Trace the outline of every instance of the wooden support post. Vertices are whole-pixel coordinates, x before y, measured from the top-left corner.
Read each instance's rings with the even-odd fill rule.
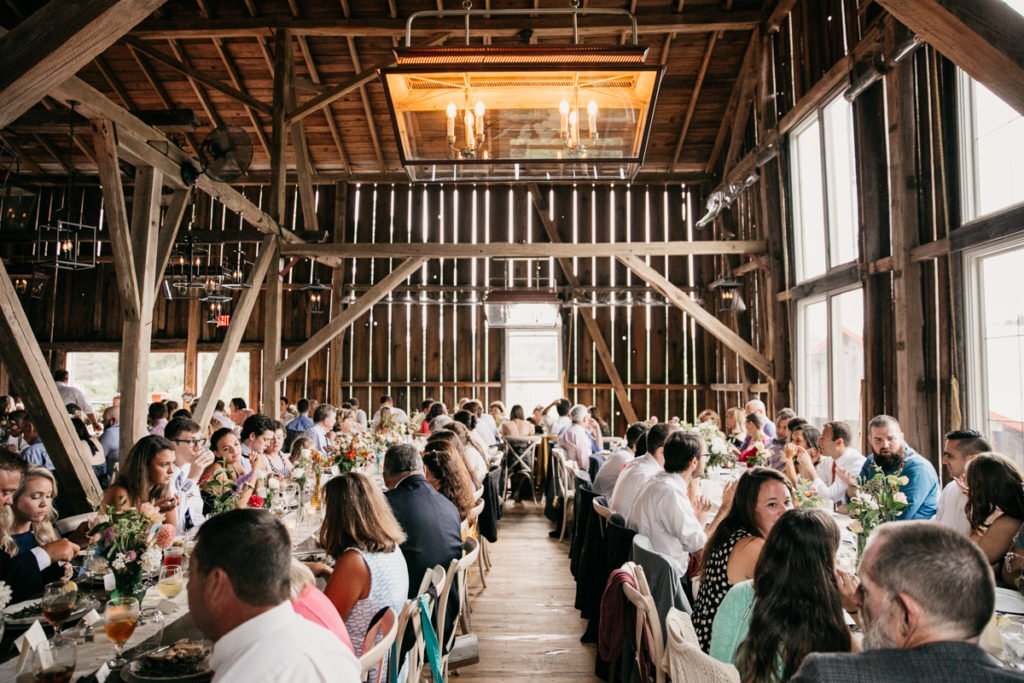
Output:
[[[271,184],[268,211],[279,226],[284,220],[286,189],[286,153],[288,130],[285,122],[291,43],[290,34],[286,29],[275,32],[274,56],[273,111],[271,145]],[[279,272],[280,254],[279,244],[273,244],[272,249],[274,256],[266,276],[267,285],[264,306],[264,343],[262,363],[261,401],[263,413],[275,419],[279,414],[280,383],[275,373],[281,354],[282,314],[283,301],[281,276]]]
[[[302,211],[304,227],[306,231],[319,231],[319,226],[315,204],[315,193],[312,182],[312,164],[305,134],[305,124],[300,121],[290,125],[290,131],[295,159],[297,183]],[[285,93],[287,109],[293,109],[296,105],[296,98],[294,85],[295,75],[294,59],[290,48],[287,52],[287,64],[288,82]]]
[[[624,256],[617,259],[672,303],[690,315],[694,321],[769,379],[773,378],[772,364],[756,349],[672,283],[643,260],[635,256]]]
[[[331,340],[328,353],[327,386],[327,401],[333,405],[340,406],[344,399],[341,383],[343,375],[344,330]],[[332,239],[334,243],[344,242],[347,216],[347,206],[348,186],[346,182],[338,181],[335,185],[335,200]],[[332,269],[331,294],[331,303],[330,310],[332,315],[338,315],[344,308],[344,277],[345,271],[343,266],[338,266]]]
[[[91,454],[85,443],[77,437],[50,371],[6,268],[0,259],[0,334],[5,341],[0,346],[0,361],[6,369],[3,374],[9,374],[29,413],[55,466],[61,486],[62,507],[69,513],[83,513],[93,510],[99,502],[102,491],[89,463]]]
[[[92,121],[93,134],[100,180],[103,192],[103,202],[114,260],[117,284],[123,308],[127,317],[134,319],[139,317],[140,305],[140,296],[134,271],[134,259],[125,201],[119,167],[115,124],[109,120],[99,119]]]
[[[199,333],[202,325],[201,314],[201,302],[197,297],[188,301],[188,317],[185,356],[184,379],[183,383],[184,393],[188,393],[194,396],[198,396],[198,347]]]
[[[591,309],[580,309],[579,315],[583,322],[598,354],[603,367],[613,386],[616,399],[628,424],[639,421],[638,416],[616,366],[604,335]],[[560,234],[550,217],[549,213],[543,205],[540,190],[536,184],[530,184],[529,191],[531,202],[552,244],[558,244],[562,242]],[[579,288],[579,281],[573,272],[571,259],[559,259],[559,264],[571,288]],[[568,378],[563,373],[563,385],[567,386]]]
[[[260,293],[260,284],[270,273],[279,280],[275,264],[277,238],[269,235],[262,244],[260,254],[247,279],[248,288],[244,289],[233,314],[222,344],[201,392],[199,404],[195,414],[199,425],[207,425],[213,416],[215,405],[230,372],[233,360],[243,336]],[[267,410],[267,399],[264,397],[264,410]],[[271,403],[277,403],[276,397]]]
[[[342,311],[301,346],[290,353],[288,357],[277,365],[273,375],[279,382],[297,369],[313,355],[378,302],[419,268],[427,260],[426,256],[404,260],[400,263],[384,278],[368,290],[353,303]]]
[[[915,187],[916,170],[917,126],[913,77],[914,59],[899,64],[885,76],[889,160],[891,233],[893,273],[893,304],[895,326],[896,414],[908,442],[936,462],[938,453],[927,453],[924,449],[934,442],[928,412],[925,408],[928,404],[925,388],[925,327],[921,264],[911,261],[911,250],[919,244],[919,216],[918,193]]]
[[[75,3],[56,2],[44,5],[10,31],[0,37],[0,129],[5,128],[58,85],[69,78],[163,4],[166,0],[83,0]]]
[[[879,4],[908,28],[923,37],[927,42],[1020,113],[1024,112],[1024,17],[1001,0],[878,0]]]
[[[279,400],[281,393],[281,382],[276,374],[276,368],[281,355],[281,343],[283,310],[283,296],[282,279],[279,272],[280,264],[280,253],[277,243],[271,246],[271,262],[266,274],[266,294],[264,302],[264,339],[262,365],[262,390],[261,394],[262,412],[273,419],[278,419],[280,411]]]
[[[120,452],[127,454],[138,439],[146,434],[150,354],[155,298],[155,276],[162,176],[160,172],[150,167],[140,167],[137,172],[134,187],[131,232],[135,282],[140,295],[139,316],[125,318],[119,367],[119,390],[121,395],[120,418]]]

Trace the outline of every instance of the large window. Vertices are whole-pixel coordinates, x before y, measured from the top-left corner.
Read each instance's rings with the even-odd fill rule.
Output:
[[[843,97],[836,97],[801,124],[791,134],[790,144],[794,231],[795,275],[798,282],[821,276],[836,266],[856,260],[858,253],[855,157],[854,153],[852,107]]]
[[[249,385],[250,353],[238,352],[234,357],[227,379],[220,393],[216,398],[225,400],[226,403],[230,398],[239,397],[249,400]],[[206,383],[210,371],[217,356],[217,352],[199,352],[198,357],[198,389],[200,393]]]
[[[516,404],[520,404],[528,416],[535,405],[545,406],[564,393],[561,372],[561,329],[522,329],[510,328],[505,330],[505,348],[503,373],[504,383],[503,392],[509,409]]]
[[[1024,153],[1024,117],[985,87],[961,72],[960,87],[961,154],[963,161],[962,190],[964,198],[963,217],[965,222],[1024,201],[1024,185],[1021,181],[1019,165]],[[1003,0],[1011,7],[1024,15],[1024,0]]]
[[[968,355],[972,380],[968,393],[972,422],[990,437],[994,449],[1015,459],[1019,465],[1024,466],[1024,299],[1020,292],[1020,273],[1024,258],[1024,239],[1012,243],[982,248],[967,255],[969,290],[968,309],[971,313],[969,330],[973,332],[968,338]]]
[[[859,444],[862,426],[861,407],[861,385],[863,377],[863,325],[864,319],[862,290],[855,289],[803,300],[798,304],[797,369],[797,405],[799,415],[818,427],[830,420],[842,420],[849,423],[855,434],[855,443]]]
[[[119,352],[72,352],[67,354],[67,366],[72,384],[81,387],[95,408],[110,405],[113,397],[118,391]],[[152,399],[167,398],[180,401],[183,389],[184,367],[184,353],[154,352],[149,355],[149,374],[148,397]]]

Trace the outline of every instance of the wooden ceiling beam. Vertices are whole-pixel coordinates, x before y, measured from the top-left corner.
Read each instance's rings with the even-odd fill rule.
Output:
[[[685,141],[696,107],[704,80],[706,76],[715,45],[718,39],[718,33],[713,33],[709,37],[698,73],[696,82],[690,97],[674,152],[670,169],[675,169],[678,165]]]
[[[293,123],[306,117],[318,110],[352,93],[361,88],[371,81],[376,79],[378,70],[391,66],[394,62],[390,60],[375,65],[367,69],[362,70],[356,69],[357,73],[351,78],[335,86],[330,86],[328,90],[302,104],[295,110],[288,113],[287,118],[288,123]],[[448,39],[449,33],[442,33],[431,37],[423,43],[416,45],[420,47],[436,46],[442,44]]]
[[[700,326],[756,369],[770,379],[774,376],[771,362],[755,348],[716,317],[643,260],[634,255],[619,255],[618,260],[672,303],[689,315]]]
[[[203,85],[221,93],[267,115],[271,115],[272,111],[269,105],[195,69],[179,57],[171,56],[149,45],[145,42],[128,36],[124,42],[129,45],[135,50]]]
[[[1024,113],[1024,17],[1001,0],[878,0],[879,4],[898,20],[1011,106],[1019,113]]]
[[[281,251],[283,256],[308,257],[318,255],[342,258],[405,258],[421,255],[431,258],[448,259],[492,258],[528,258],[615,257],[621,255],[680,256],[758,254],[765,253],[766,245],[763,240],[739,241],[711,240],[705,241],[630,242],[564,243],[457,243],[435,244],[411,243],[282,244]]]
[[[267,38],[277,29],[287,28],[295,35],[329,37],[405,37],[405,18],[363,17],[331,19],[300,19],[280,17],[249,17],[251,18],[150,20],[144,22],[132,31],[133,36],[148,40],[165,40],[169,38]],[[699,34],[722,31],[750,31],[766,18],[761,12],[700,9],[681,13],[658,11],[641,11],[637,16],[639,34],[645,35],[670,33],[685,34]],[[536,19],[509,17],[482,19],[472,27],[474,37],[508,38],[515,37],[525,28],[532,28],[534,38],[565,37],[571,30],[571,17],[544,16]],[[584,38],[620,35],[624,29],[621,16],[598,16],[580,19],[579,34]],[[420,35],[457,30],[461,27],[455,19],[424,18],[413,24],[413,35]],[[536,25],[526,26],[536,20]]]
[[[296,370],[311,357],[365,313],[417,270],[428,260],[426,256],[413,256],[396,265],[390,273],[346,308],[341,311],[299,348],[291,352],[286,359],[277,364],[274,373],[276,380],[280,381]]]
[[[788,17],[798,0],[778,0],[775,7],[772,11],[765,23],[765,27],[766,33],[771,34],[777,32]]]
[[[705,170],[708,175],[712,175],[718,165],[719,159],[725,147],[726,138],[730,140],[730,150],[741,141],[746,129],[750,111],[753,88],[757,81],[759,64],[757,59],[760,45],[760,30],[755,29],[752,33],[742,61],[740,69],[724,114],[709,158]]]
[[[4,128],[44,97],[50,90],[78,71],[163,4],[165,0],[84,0],[74,3],[52,2],[41,7],[10,31],[0,35],[0,128]]]
[[[164,109],[175,109],[176,106],[161,81],[157,76],[145,57],[133,46],[129,44],[128,49],[133,58],[159,99]],[[183,135],[195,153],[198,153],[200,146],[195,136],[189,133],[184,133]]]

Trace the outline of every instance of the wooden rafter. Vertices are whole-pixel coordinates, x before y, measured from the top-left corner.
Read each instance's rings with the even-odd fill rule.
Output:
[[[735,83],[710,156],[705,171],[710,175],[714,172],[723,151],[727,149],[726,164],[732,159],[732,152],[738,147],[746,130],[751,108],[751,101],[759,70],[758,58],[761,41],[760,30],[753,30]],[[726,138],[730,141],[729,148],[725,147]]]
[[[142,72],[145,78],[156,94],[162,105],[165,109],[174,109],[176,106],[170,96],[160,79],[159,79],[144,55],[143,55],[130,44],[127,46],[131,55]],[[198,153],[200,146],[195,136],[185,132],[184,136],[194,151]]]
[[[219,128],[223,126],[223,119],[217,111],[204,87],[195,76],[186,74],[187,79],[205,112],[212,128]],[[178,41],[174,40],[169,40],[168,42],[174,56],[180,61],[182,65],[190,69],[195,72],[187,56]]]
[[[308,257],[318,255],[352,258],[403,258],[423,255],[432,258],[456,259],[491,258],[531,258],[612,257],[623,255],[678,256],[756,254],[764,253],[766,246],[763,240],[743,241],[710,240],[704,241],[631,242],[605,242],[573,244],[492,242],[488,243],[374,243],[330,244],[286,244],[281,247],[283,256]]]
[[[273,375],[278,382],[297,369],[324,346],[382,299],[397,286],[403,282],[428,259],[424,256],[416,256],[398,263],[389,274],[337,315],[299,348],[291,352],[285,360],[278,363]]]
[[[85,0],[75,3],[50,3],[37,10],[11,31],[0,36],[0,128],[4,128],[44,97],[51,89],[78,71],[161,5],[166,0]]]
[[[330,37],[405,37],[405,18],[373,17],[300,19],[277,17],[250,17],[212,20],[176,19],[172,21],[148,20],[133,30],[131,35],[149,40],[164,40],[168,38],[246,38],[263,37],[278,29],[287,28],[295,35]],[[722,31],[750,31],[765,18],[760,12],[701,9],[681,13],[658,11],[638,13],[638,33],[642,35],[671,33],[686,34],[699,34]],[[522,18],[502,18],[489,19],[485,26],[473,27],[475,37],[516,38],[523,28]],[[622,31],[622,17],[595,16],[579,27],[580,36],[587,39],[602,36],[619,36]],[[571,25],[570,17],[545,17],[543,25],[532,26],[534,38],[564,38]],[[414,23],[414,36],[458,30],[460,26],[458,20],[425,18]]]
[[[192,188],[175,190],[172,194],[170,201],[164,214],[163,223],[160,229],[158,239],[156,267],[154,287],[159,290],[175,244],[182,220],[192,200]]]
[[[167,54],[136,38],[129,37],[124,40],[134,50],[184,75],[191,80],[217,91],[258,111],[267,115],[271,115],[271,107],[267,104],[195,69],[181,55],[175,56]]]
[[[1020,113],[1024,113],[1024,17],[1001,0],[878,0],[879,4],[900,21]]]
[[[354,76],[335,86],[330,87],[319,95],[303,103],[295,110],[288,113],[287,119],[289,123],[293,123],[306,117],[318,110],[350,94],[371,81],[377,78],[377,71],[392,65],[394,61],[387,61],[359,71]],[[441,45],[446,41],[449,35],[448,33],[440,33],[431,37],[422,43],[417,44],[421,47]]]

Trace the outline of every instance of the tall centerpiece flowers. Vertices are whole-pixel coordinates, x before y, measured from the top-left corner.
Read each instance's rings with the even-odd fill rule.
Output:
[[[708,456],[707,467],[732,467],[736,462],[736,458],[724,433],[713,422],[700,422],[691,430],[698,434],[704,442]]]
[[[851,519],[848,527],[857,537],[857,559],[859,563],[870,534],[882,523],[895,520],[907,507],[908,499],[899,487],[909,483],[909,479],[899,471],[889,475],[879,471],[871,478],[861,483],[858,492],[851,499],[846,509]]]
[[[360,471],[364,470],[370,465],[376,462],[376,454],[381,447],[379,435],[365,432],[341,433],[337,439],[338,449],[332,464],[337,467],[339,472]]]
[[[114,575],[117,595],[121,597],[137,597],[141,600],[144,589],[142,583],[144,574],[153,574],[159,570],[162,559],[162,549],[172,546],[175,536],[175,529],[173,525],[161,523],[165,516],[151,503],[143,503],[138,509],[130,508],[117,513],[113,507],[108,507],[106,514],[99,517],[90,534],[99,537],[95,552],[95,560],[102,560]]]
[[[768,465],[768,454],[765,442],[759,438],[755,438],[752,445],[755,452],[748,456],[746,462],[749,467],[764,467]]]

